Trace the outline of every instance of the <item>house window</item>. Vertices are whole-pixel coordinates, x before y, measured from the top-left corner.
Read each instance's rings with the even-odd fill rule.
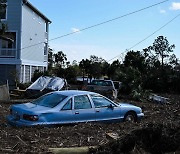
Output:
[[[47,52],[48,47],[47,49],[48,46],[47,43],[44,43],[44,55],[47,55],[48,51]]]
[[[16,32],[6,32],[6,33],[0,36],[0,50],[2,47],[2,49],[6,48],[11,49],[16,49]]]
[[[5,20],[7,16],[7,0],[2,0],[0,4],[0,20]]]

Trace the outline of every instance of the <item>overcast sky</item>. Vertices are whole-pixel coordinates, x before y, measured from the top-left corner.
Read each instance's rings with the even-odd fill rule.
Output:
[[[49,42],[50,48],[54,49],[55,52],[62,51],[67,55],[68,60],[72,62],[74,60],[80,61],[84,58],[89,58],[91,54],[103,58],[108,61],[122,53],[150,35],[175,17],[180,13],[180,0],[169,0],[169,1],[142,11],[96,27],[64,37]],[[160,0],[29,0],[33,5],[52,21],[50,28],[50,34],[49,39],[52,39],[96,24],[119,17],[132,12],[152,5],[159,2],[163,2]],[[133,50],[138,50],[142,51],[142,49],[152,45],[156,38],[161,35],[166,36],[170,44],[175,44],[176,46],[174,52],[179,59],[180,57],[180,16],[179,16],[156,33],[132,49]]]

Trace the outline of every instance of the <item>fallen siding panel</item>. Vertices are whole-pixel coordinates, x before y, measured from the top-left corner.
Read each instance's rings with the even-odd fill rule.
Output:
[[[9,88],[8,85],[1,85],[0,88],[0,100],[10,100],[9,92]]]

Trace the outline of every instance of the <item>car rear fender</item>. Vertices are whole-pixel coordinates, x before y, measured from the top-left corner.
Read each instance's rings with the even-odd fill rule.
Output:
[[[49,117],[52,117],[53,116],[53,112],[46,112],[39,114],[39,120],[43,122],[45,122],[49,121]]]

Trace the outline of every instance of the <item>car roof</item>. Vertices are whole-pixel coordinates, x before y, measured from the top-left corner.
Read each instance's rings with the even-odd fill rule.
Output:
[[[95,79],[91,81],[111,81],[113,80],[109,80],[99,79]]]
[[[65,90],[61,91],[52,92],[55,93],[61,94],[67,96],[81,95],[82,93],[82,95],[91,94],[98,94],[96,93],[87,91],[77,90]]]

